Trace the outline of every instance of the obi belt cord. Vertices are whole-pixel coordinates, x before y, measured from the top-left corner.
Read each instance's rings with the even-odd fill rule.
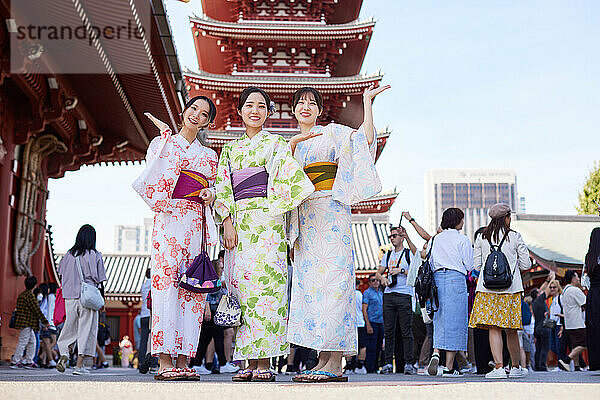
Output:
[[[336,163],[330,162],[317,162],[307,165],[304,169],[304,171],[312,182],[315,187],[315,191],[332,190],[336,175],[338,167]]]
[[[180,174],[172,194],[172,199],[184,199],[203,204],[203,201],[200,195],[201,190],[209,186],[206,177],[201,173],[190,170],[181,170]]]
[[[259,197],[267,197],[268,173],[264,167],[250,167],[238,170],[232,172],[232,178],[233,192],[235,201],[243,199]]]

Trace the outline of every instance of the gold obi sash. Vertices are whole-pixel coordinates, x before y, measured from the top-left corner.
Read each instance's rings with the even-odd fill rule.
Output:
[[[304,171],[312,182],[315,187],[315,191],[331,190],[333,186],[338,167],[336,163],[332,162],[317,162],[308,165],[304,167]]]

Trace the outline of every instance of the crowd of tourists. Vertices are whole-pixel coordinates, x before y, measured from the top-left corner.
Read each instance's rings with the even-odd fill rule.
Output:
[[[561,283],[552,271],[542,286],[525,294],[520,272],[532,267],[528,250],[520,234],[511,229],[511,207],[502,203],[489,208],[490,223],[478,231],[472,240],[461,233],[465,215],[457,207],[444,210],[438,232],[427,232],[406,212],[402,214],[427,244],[419,251],[403,226],[391,228],[391,250],[384,255],[376,272],[369,277],[369,288],[362,292],[356,279],[352,245],[351,206],[378,194],[382,187],[374,164],[377,142],[372,109],[373,98],[390,86],[370,87],[363,93],[363,122],[358,130],[338,124],[317,125],[325,106],[323,96],[311,86],[300,89],[293,95],[292,110],[301,131],[288,141],[262,128],[274,109],[270,96],[261,88],[249,87],[240,93],[237,111],[247,130],[241,137],[225,144],[219,156],[197,139],[198,132],[213,123],[218,110],[210,98],[198,95],[185,104],[179,133],[173,134],[169,125],[146,113],[161,132],[148,146],[145,170],[132,186],[155,214],[152,238],[151,267],[142,286],[142,310],[136,324],[134,343],[125,337],[120,343],[123,367],[137,354],[137,366],[143,374],[154,367],[156,380],[198,380],[201,373],[232,372],[234,382],[272,382],[279,370],[294,374],[295,383],[347,382],[349,373],[398,373],[456,377],[468,372],[485,373],[488,378],[521,378],[532,369],[547,370],[548,351],[556,351],[561,369],[600,368],[599,344],[590,340],[600,334],[600,228],[593,230],[585,263],[585,275],[589,281],[587,297],[581,289],[581,271],[567,271]],[[106,278],[101,254],[95,250],[95,230],[86,224],[78,233],[75,246],[63,257],[58,268],[66,317],[57,340],[57,354],[46,353],[46,359],[58,357],[55,369],[64,373],[71,355],[77,356],[74,373],[87,374],[83,360],[98,355],[99,318],[104,302],[101,291]],[[34,283],[30,277],[17,303],[17,328],[21,330],[14,364],[31,364],[32,331],[50,331],[50,323],[33,296]],[[216,261],[209,261],[206,248],[220,243],[224,248]],[[584,366],[581,355],[588,349]]]

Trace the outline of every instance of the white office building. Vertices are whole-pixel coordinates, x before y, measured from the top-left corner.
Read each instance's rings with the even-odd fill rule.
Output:
[[[151,250],[151,237],[153,225],[153,218],[144,218],[144,225],[115,225],[115,231],[114,254],[150,254]]]
[[[443,211],[450,207],[457,207],[465,212],[465,224],[463,231],[472,241],[474,233],[479,227],[487,225],[489,218],[487,214],[489,207],[498,202],[503,202],[509,204],[514,212],[518,212],[517,188],[515,171],[507,169],[435,169],[427,171],[425,179],[425,210],[429,232],[435,232],[440,224]]]

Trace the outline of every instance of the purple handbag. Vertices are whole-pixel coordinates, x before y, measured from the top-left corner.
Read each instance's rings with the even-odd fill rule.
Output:
[[[203,200],[199,197],[199,193],[208,183],[203,175],[189,170],[182,170],[179,178],[173,192],[172,198],[178,198],[185,199],[202,204],[202,216],[203,222],[202,233],[202,242],[200,254],[194,259],[180,279],[179,286],[189,291],[197,293],[211,293],[219,291],[223,284],[214,269],[206,248],[206,229],[205,206]]]

